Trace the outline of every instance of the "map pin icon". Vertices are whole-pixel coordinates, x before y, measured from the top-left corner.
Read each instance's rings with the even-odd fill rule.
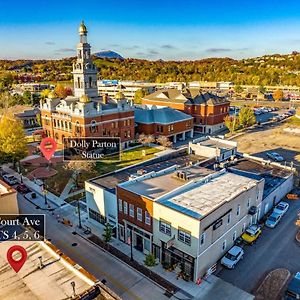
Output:
[[[22,246],[16,245],[11,247],[10,247],[7,253],[7,259],[10,265],[14,270],[17,274],[23,266],[27,258],[27,251]],[[13,257],[13,253],[18,251],[19,253],[20,251],[21,257],[19,260],[15,260]]]
[[[49,161],[55,152],[57,147],[57,143],[56,142],[53,138],[48,137],[43,139],[42,140],[40,144],[40,149],[46,159]]]

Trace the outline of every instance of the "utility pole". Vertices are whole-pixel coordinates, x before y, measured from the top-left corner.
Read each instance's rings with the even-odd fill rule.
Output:
[[[78,216],[78,227],[81,229],[82,228],[81,219],[80,205],[79,198],[77,201]]]

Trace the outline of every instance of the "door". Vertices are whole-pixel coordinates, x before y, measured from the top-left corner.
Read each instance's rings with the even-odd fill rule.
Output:
[[[143,237],[139,236],[141,235],[136,234],[136,244],[135,248],[139,251],[143,252]]]

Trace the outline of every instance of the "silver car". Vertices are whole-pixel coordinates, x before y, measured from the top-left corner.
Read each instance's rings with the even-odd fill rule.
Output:
[[[277,204],[273,211],[273,212],[278,214],[280,215],[284,215],[287,211],[289,208],[289,204],[286,202],[281,202]]]
[[[244,254],[244,250],[236,245],[229,250],[221,260],[221,264],[226,267],[230,269],[234,269],[234,268],[238,262],[242,259]]]

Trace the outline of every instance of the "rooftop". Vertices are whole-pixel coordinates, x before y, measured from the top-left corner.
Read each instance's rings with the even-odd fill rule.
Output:
[[[218,148],[222,150],[230,150],[235,148],[237,146],[230,142],[225,140],[223,141],[222,139],[208,138],[208,139],[201,141],[199,141],[199,144],[203,146],[214,148]]]
[[[177,110],[168,107],[164,107],[159,109],[157,108],[148,109],[150,108],[136,108],[135,111],[135,120],[137,123],[150,124],[155,124],[153,123],[162,124],[169,124],[182,121],[194,119],[191,116]]]
[[[8,194],[14,192],[16,192],[15,189],[2,180],[0,178],[0,196],[3,195]]]
[[[257,185],[258,180],[242,176],[228,172],[222,171],[213,175],[207,180],[201,180],[193,182],[192,184],[176,191],[170,195],[161,198],[159,202],[164,205],[196,218],[200,218],[208,214],[212,211],[226,202],[229,202],[243,192]]]
[[[266,165],[259,161],[254,160],[245,158],[241,158],[243,159],[239,159],[235,165],[231,167],[231,171],[236,172],[242,171],[244,176],[255,178],[264,178],[265,180],[263,197],[265,197],[271,193],[276,187],[284,182],[288,176],[292,174],[292,171],[283,167],[281,168],[277,166],[271,165]]]
[[[201,156],[189,155],[185,155],[181,155],[176,157],[170,158],[166,158],[162,157],[160,162],[155,162],[149,161],[151,162],[146,162],[138,166],[133,166],[123,170],[117,171],[88,180],[88,182],[109,190],[113,192],[116,186],[117,185],[128,180],[129,180],[130,176],[134,174],[148,173],[154,171],[159,171],[175,165],[185,166],[191,163],[201,161],[207,159]]]
[[[21,270],[17,273],[11,268],[7,261],[6,255],[8,250],[11,246],[16,245],[16,242],[7,241],[0,243],[0,264],[1,268],[0,277],[0,299],[5,300],[15,300],[50,299],[54,300],[71,299],[73,295],[73,291],[71,281],[75,282],[75,291],[78,296],[88,290],[93,286],[94,279],[90,279],[82,274],[78,276],[78,265],[67,267],[65,261],[64,262],[51,253],[51,249],[42,242],[27,242],[17,243],[26,249],[28,256],[26,261]],[[38,267],[39,263],[38,256],[42,256],[42,260],[45,267],[41,269]]]
[[[214,172],[203,167],[190,166],[166,173],[161,176],[157,175],[141,181],[129,181],[126,185],[121,187],[125,189],[137,194],[142,195],[154,200],[186,184],[194,179],[198,178],[202,178]],[[187,174],[187,179],[182,179],[176,174],[181,175]]]

